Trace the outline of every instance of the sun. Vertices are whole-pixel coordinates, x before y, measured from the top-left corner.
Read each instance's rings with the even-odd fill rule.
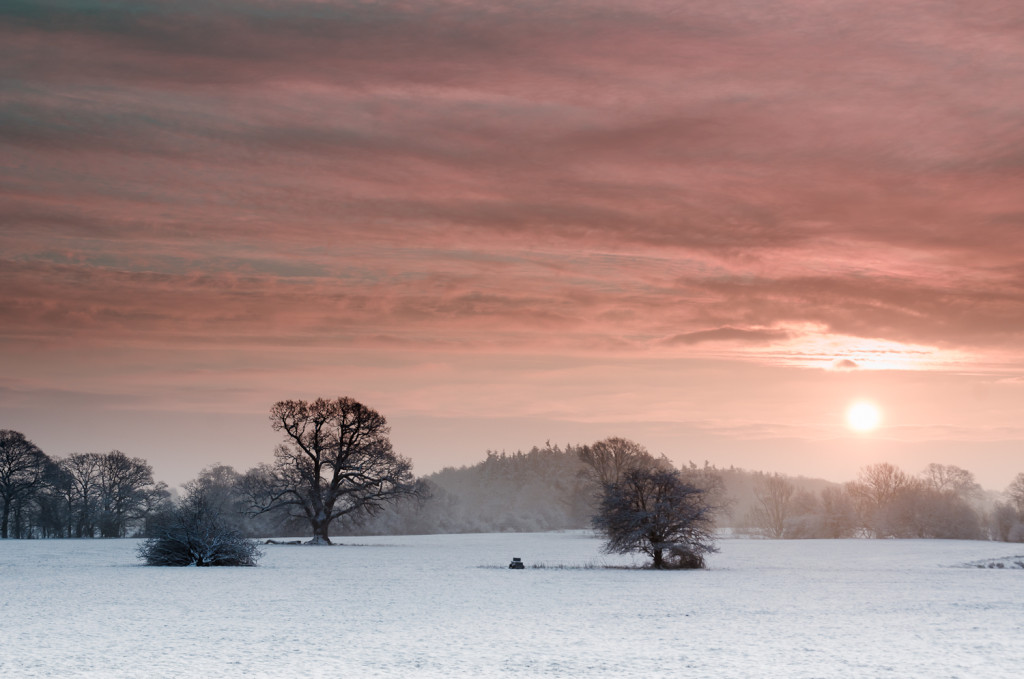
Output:
[[[847,426],[851,429],[858,432],[869,432],[878,428],[882,420],[882,414],[880,409],[875,404],[868,401],[858,401],[850,405],[846,412],[846,418]]]

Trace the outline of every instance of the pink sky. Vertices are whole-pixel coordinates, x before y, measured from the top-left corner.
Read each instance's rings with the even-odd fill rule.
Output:
[[[1024,6],[1016,2],[797,1],[413,2],[32,2],[0,6],[0,427],[22,431],[51,455],[116,448],[152,461],[158,477],[176,485],[215,461],[243,469],[270,459],[276,439],[265,416],[277,399],[351,395],[388,416],[396,446],[421,473],[480,460],[485,451],[628,436],[671,458],[848,480],[865,464],[887,460],[915,473],[931,461],[968,467],[989,488],[1002,489],[1024,465]],[[842,414],[854,398],[872,398],[884,411],[884,427],[868,435],[847,431]]]

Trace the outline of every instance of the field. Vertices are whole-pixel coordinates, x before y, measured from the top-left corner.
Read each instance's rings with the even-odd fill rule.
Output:
[[[138,564],[135,541],[0,541],[0,677],[660,677],[1018,677],[1024,664],[1024,570],[969,567],[965,564],[1021,554],[1023,546],[984,542],[934,541],[796,541],[722,540],[706,571],[666,572],[595,567],[633,563],[631,558],[601,556],[600,542],[585,532],[344,538],[345,547],[268,545],[260,567],[244,569],[150,568]],[[510,572],[506,567],[513,555],[543,567]]]

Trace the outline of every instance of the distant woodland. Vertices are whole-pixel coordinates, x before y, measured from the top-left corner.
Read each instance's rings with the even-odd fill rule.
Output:
[[[719,507],[719,532],[770,538],[954,538],[1024,542],[1024,473],[1017,475],[1003,493],[983,492],[969,471],[954,466],[933,464],[913,475],[885,462],[863,468],[858,478],[844,484],[692,462],[681,469],[685,476],[710,491]],[[309,536],[309,523],[285,508],[254,513],[246,488],[258,468],[244,473],[220,464],[206,468],[180,491],[154,481],[150,464],[117,451],[105,453],[79,453],[52,459],[18,432],[0,429],[0,506],[3,538],[80,538],[145,536],[153,523],[171,507],[179,494],[199,490],[244,534],[261,537]],[[590,528],[601,488],[583,460],[591,445],[546,445],[523,452],[488,451],[476,465],[446,468],[415,480],[420,492],[342,515],[330,528],[335,535],[545,531]],[[664,456],[659,464],[672,465]]]
[[[843,484],[821,480],[689,462],[681,471],[699,484],[713,486],[722,509],[718,518],[719,529],[735,534],[771,538],[834,538],[867,537],[982,539],[1024,542],[1024,474],[1019,474],[1005,493],[986,493],[975,483],[972,473],[954,466],[933,464],[915,476],[887,463],[866,466],[856,480]],[[599,491],[588,479],[579,455],[587,446],[569,445],[563,448],[549,443],[526,452],[487,452],[485,459],[475,465],[444,469],[423,479],[432,492],[425,501],[400,503],[374,516],[363,516],[345,525],[345,533],[358,534],[536,531],[589,528]]]

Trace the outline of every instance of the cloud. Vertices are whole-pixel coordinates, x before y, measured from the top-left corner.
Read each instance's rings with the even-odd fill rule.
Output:
[[[723,327],[713,329],[703,330],[679,334],[665,340],[666,345],[693,345],[708,342],[717,342],[721,341],[757,344],[762,344],[778,340],[786,339],[790,336],[787,331],[770,329],[745,329],[730,327]]]
[[[848,359],[836,359],[831,366],[831,370],[848,371],[857,370],[861,368],[855,361]]]

